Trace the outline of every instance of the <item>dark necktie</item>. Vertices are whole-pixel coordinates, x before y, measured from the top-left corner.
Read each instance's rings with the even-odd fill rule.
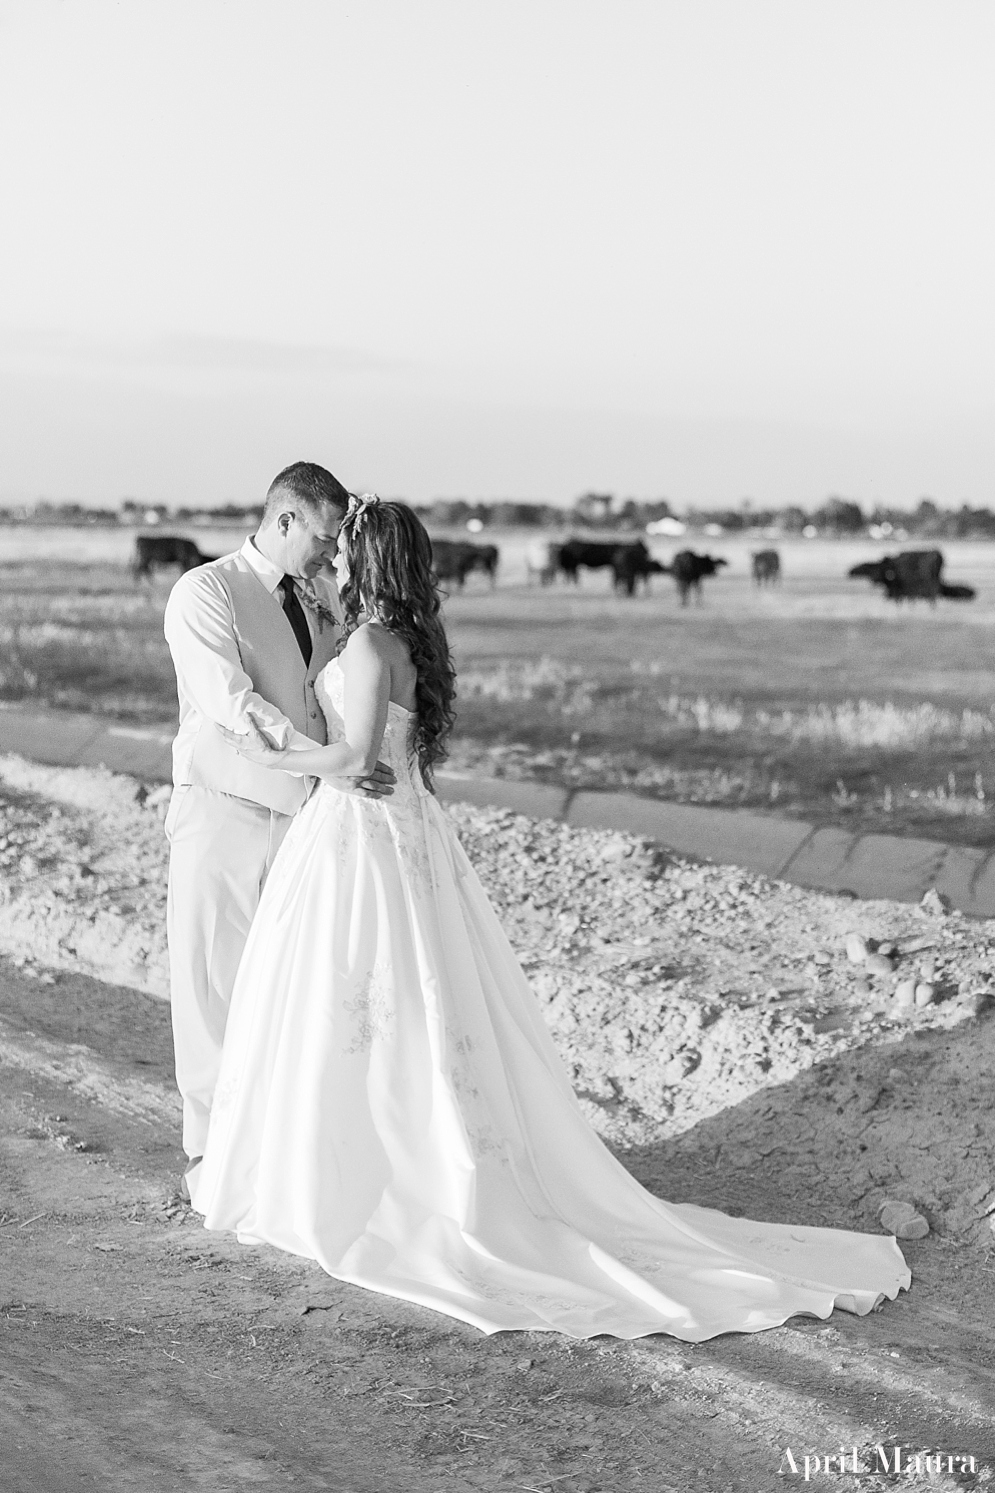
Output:
[[[304,611],[296,594],[293,576],[285,574],[279,584],[282,591],[283,601],[283,608],[292,628],[306,665],[310,664],[312,652],[312,643],[310,633]]]

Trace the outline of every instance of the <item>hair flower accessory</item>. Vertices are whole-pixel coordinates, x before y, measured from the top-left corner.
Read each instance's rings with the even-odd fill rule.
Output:
[[[372,508],[377,507],[380,503],[380,497],[375,493],[351,494],[346,516],[346,518],[356,530],[362,527],[366,513]]]

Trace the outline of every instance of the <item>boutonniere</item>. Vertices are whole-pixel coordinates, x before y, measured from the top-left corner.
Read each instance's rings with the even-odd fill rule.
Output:
[[[297,580],[295,588],[302,605],[316,617],[320,632],[326,623],[334,627],[339,627],[339,620],[332,611],[317,595],[311,583],[307,581]]]

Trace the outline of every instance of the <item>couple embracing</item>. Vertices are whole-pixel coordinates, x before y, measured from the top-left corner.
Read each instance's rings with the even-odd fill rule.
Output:
[[[576,1338],[667,1333],[689,1341],[778,1325],[797,1312],[826,1318],[836,1306],[863,1314],[910,1282],[894,1239],[812,1227],[758,1223],[652,1197],[612,1156],[586,1122],[516,957],[431,785],[454,719],[455,684],[426,531],[407,505],[351,495],[322,467],[297,462],[273,481],[258,532],[237,552],[185,575],[167,604],[166,633],[177,670],[180,714],[167,833],[170,839],[169,931],[174,1035],[191,1198],[206,1224],[313,1259],[336,1278],[433,1308],[485,1330],[555,1330]]]

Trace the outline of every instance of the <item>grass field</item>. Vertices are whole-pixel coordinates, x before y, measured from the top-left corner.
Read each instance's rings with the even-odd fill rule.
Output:
[[[826,822],[988,845],[993,835],[995,784],[995,546],[945,544],[948,578],[978,587],[975,603],[896,608],[844,574],[851,564],[875,554],[874,544],[781,544],[786,579],[780,589],[757,594],[749,584],[747,547],[709,540],[710,552],[728,556],[730,568],[706,587],[704,606],[680,609],[668,577],[656,579],[652,595],[631,600],[612,596],[602,575],[587,575],[580,587],[529,588],[524,582],[525,536],[500,536],[503,576],[493,592],[476,576],[446,607],[460,674],[460,716],[453,764],[498,774],[535,777],[587,786],[619,786],[678,801],[756,807]],[[0,698],[93,710],[131,721],[168,721],[176,710],[172,671],[160,627],[171,576],[162,575],[151,590],[135,585],[126,570],[129,534],[70,534],[20,530],[0,537]],[[205,551],[233,548],[241,535],[198,533]],[[658,547],[664,560],[678,546]]]

